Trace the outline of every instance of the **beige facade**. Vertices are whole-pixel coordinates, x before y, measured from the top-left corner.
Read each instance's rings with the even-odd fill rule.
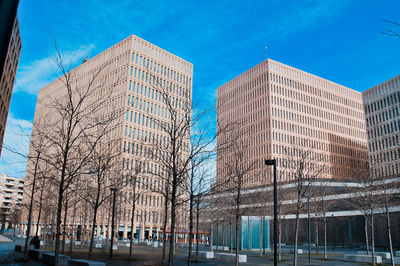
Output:
[[[319,178],[330,178],[334,179],[351,178],[355,171],[367,166],[368,156],[363,105],[361,93],[340,85],[273,60],[268,59],[218,88],[218,121],[222,126],[232,122],[238,125],[236,131],[241,131],[242,138],[246,143],[244,154],[246,160],[252,164],[252,171],[246,175],[244,187],[258,186],[270,183],[272,179],[270,168],[264,166],[265,159],[277,158],[278,180],[283,181],[293,180],[296,170],[291,163],[294,157],[289,154],[295,148],[306,149],[310,151],[313,159],[321,170],[318,175]],[[217,155],[217,183],[229,183],[228,167],[231,154],[230,149],[220,149]],[[218,146],[229,141],[224,135],[220,135],[217,140]]]
[[[0,155],[2,149],[5,130],[9,109],[13,88],[20,56],[22,46],[21,45],[21,39],[20,35],[18,19],[15,20],[12,33],[4,66],[4,70],[0,79]]]
[[[400,155],[399,151],[400,147],[400,90],[400,75],[399,75],[368,90],[363,92],[363,96],[366,118],[369,152],[371,171],[374,177],[381,178],[385,178],[399,176],[400,172]]]
[[[9,223],[18,222],[20,221],[12,221],[13,219],[15,220],[19,219],[24,189],[24,179],[22,178],[11,177],[5,174],[0,174],[0,223],[3,227],[3,223],[6,222],[7,226]]]
[[[103,69],[96,78],[92,88],[102,87],[101,91],[93,95],[93,101],[104,95],[102,90],[113,90],[98,115],[106,115],[117,112],[123,114],[119,119],[113,122],[108,136],[111,141],[116,141],[121,153],[117,159],[123,170],[116,175],[122,175],[135,168],[139,164],[143,165],[137,184],[137,189],[141,194],[136,206],[134,227],[130,229],[130,224],[132,195],[130,187],[125,187],[117,193],[117,231],[121,237],[127,238],[130,232],[136,233],[140,229],[140,238],[144,239],[144,232],[152,232],[161,228],[164,216],[163,195],[154,191],[161,188],[164,181],[160,176],[164,171],[160,162],[152,160],[150,149],[154,141],[168,140],[168,136],[153,120],[161,121],[167,124],[169,118],[164,98],[166,91],[173,105],[182,113],[184,109],[184,103],[191,102],[192,90],[193,65],[186,61],[136,36],[132,35],[72,70],[71,74],[77,76],[77,83],[83,86],[87,86],[93,73],[103,66]],[[61,93],[63,85],[60,80],[56,80],[39,91],[34,121],[33,131],[48,114],[49,110],[45,107],[48,100],[64,97]],[[101,232],[110,236],[111,225],[109,221],[110,207],[108,201],[104,204],[109,209],[103,208],[99,211],[97,230],[97,235]],[[32,169],[33,163],[28,161],[28,169]],[[184,220],[185,216],[180,214],[180,220]],[[161,87],[169,89],[163,92]],[[72,216],[68,223],[72,224]],[[27,178],[29,179],[28,173],[33,171],[27,171]]]

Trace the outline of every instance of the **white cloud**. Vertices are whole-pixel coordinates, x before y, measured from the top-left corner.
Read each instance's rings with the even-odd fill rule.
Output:
[[[32,122],[27,120],[15,119],[11,113],[9,113],[5,134],[0,162],[0,173],[8,174],[9,176],[20,177],[25,177],[25,172],[30,138],[32,127]]]
[[[26,65],[19,65],[15,85],[14,92],[23,91],[27,92],[31,94],[36,94],[38,91],[40,89],[54,80],[59,76],[59,71],[57,71],[57,68],[54,63],[51,59],[53,55],[49,55],[51,56],[40,59],[34,61]],[[84,56],[88,55],[89,51],[94,48],[94,45],[88,45],[86,46],[82,46],[78,49],[72,51],[62,52],[63,60],[66,66],[72,66],[78,64],[82,60]]]

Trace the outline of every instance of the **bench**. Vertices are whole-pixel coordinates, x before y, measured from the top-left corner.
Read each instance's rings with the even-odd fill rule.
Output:
[[[344,260],[346,261],[350,261],[361,262],[370,263],[372,260],[372,255],[368,255],[352,254],[344,254]],[[380,256],[375,256],[375,263],[380,264],[382,263],[382,257]]]
[[[55,253],[43,253],[42,257],[43,255],[42,261],[46,264],[50,265],[54,265],[55,263]],[[68,265],[70,258],[70,257],[65,255],[59,254],[58,261],[58,265]]]
[[[40,249],[28,249],[28,256],[33,259],[42,259],[42,257],[44,253],[48,253],[49,251],[50,250]]]
[[[293,254],[294,252],[294,250],[292,249],[283,249],[281,250],[282,254]],[[297,254],[302,254],[304,253],[303,249],[297,249]]]
[[[215,258],[216,260],[227,261],[235,261],[236,259],[236,254],[224,253],[217,253],[215,254]],[[247,261],[247,255],[239,254],[239,263],[246,263]]]
[[[19,252],[23,252],[25,250],[25,246],[23,245],[15,245],[15,251]],[[28,246],[28,251],[29,249],[29,244]]]
[[[69,260],[69,266],[106,266],[106,263],[102,262],[89,260],[81,259],[73,259]]]
[[[200,258],[209,259],[214,259],[214,252],[208,251],[199,251],[198,253],[198,257]],[[192,257],[195,257],[196,255],[196,251],[192,251]],[[188,252],[187,253],[188,255]]]
[[[217,246],[213,246],[213,249],[217,249],[217,247],[218,247],[218,251],[219,250],[229,251],[229,247],[227,246]]]
[[[384,259],[390,259],[391,257],[390,252],[375,252],[375,256],[380,256]],[[357,254],[363,255],[367,255],[367,252],[365,251],[357,251]],[[372,255],[372,252],[369,252],[369,255]]]

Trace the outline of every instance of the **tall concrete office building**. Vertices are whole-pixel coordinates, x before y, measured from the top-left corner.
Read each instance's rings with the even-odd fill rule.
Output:
[[[296,156],[295,151],[300,149],[309,150],[313,162],[309,162],[319,169],[318,178],[342,179],[351,178],[359,170],[366,167],[368,163],[368,156],[364,113],[362,97],[361,93],[351,89],[273,60],[268,59],[218,88],[217,94],[218,100],[218,109],[217,114],[219,125],[234,123],[234,132],[237,132],[244,144],[243,149],[245,162],[251,165],[251,169],[244,178],[243,187],[253,187],[267,184],[272,182],[271,167],[267,168],[264,164],[265,159],[277,158],[278,181],[289,181],[294,179],[298,167],[292,163]],[[219,135],[217,141],[217,184],[226,184],[224,188],[229,187],[231,175],[229,168],[232,160],[232,149],[220,147],[228,143],[232,133]]]
[[[0,64],[3,68],[0,72],[0,155],[2,149],[5,130],[13,89],[22,46],[21,45],[21,39],[20,35],[18,19],[15,17],[10,39],[9,40],[7,52],[5,58],[4,65]]]
[[[117,159],[122,166],[123,170],[115,175],[120,175],[136,167],[140,161],[146,166],[140,172],[139,181],[135,184],[140,195],[135,212],[134,229],[130,225],[132,195],[130,186],[118,191],[117,206],[117,231],[120,237],[126,238],[135,234],[140,234],[141,239],[154,233],[162,226],[164,214],[163,196],[153,190],[163,182],[160,176],[163,171],[162,164],[152,159],[150,150],[153,139],[168,141],[167,133],[153,121],[156,119],[168,125],[169,120],[165,97],[169,97],[170,102],[176,109],[178,113],[184,112],[189,102],[191,105],[193,65],[175,55],[152,44],[136,36],[132,35],[89,60],[85,60],[82,64],[69,72],[76,78],[76,84],[82,87],[88,86],[93,73],[98,73],[95,82],[92,86],[94,89],[103,85],[102,90],[112,90],[111,96],[101,109],[101,115],[105,117],[116,112],[123,114],[117,121],[113,122],[109,136],[118,142],[121,152]],[[40,121],[50,112],[46,107],[46,99],[56,99],[65,95],[65,86],[59,78],[39,91],[33,127],[33,133],[38,125],[36,121]],[[98,223],[96,227],[96,235],[102,234],[110,236],[109,210],[99,210]],[[89,101],[96,99],[103,92],[99,91]],[[98,72],[99,66],[104,66],[103,71]],[[32,163],[28,162],[28,168],[32,167]],[[69,220],[67,228],[73,221]],[[187,135],[187,143],[191,142]]]
[[[371,172],[375,178],[383,178],[398,177],[400,173],[400,75],[399,75],[372,88],[363,92],[363,96],[366,119],[369,153]]]

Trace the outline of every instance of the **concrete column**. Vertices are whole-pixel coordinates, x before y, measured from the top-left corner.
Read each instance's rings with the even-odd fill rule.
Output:
[[[127,239],[127,237],[128,227],[126,223],[124,223],[123,238],[126,239]]]
[[[109,224],[107,229],[109,229],[107,231],[108,239],[111,239],[111,224]]]
[[[149,240],[152,239],[152,235],[153,225],[151,225],[149,231]]]
[[[145,232],[144,233],[145,229],[144,223],[141,224],[140,233],[140,241],[143,241],[144,240]]]

